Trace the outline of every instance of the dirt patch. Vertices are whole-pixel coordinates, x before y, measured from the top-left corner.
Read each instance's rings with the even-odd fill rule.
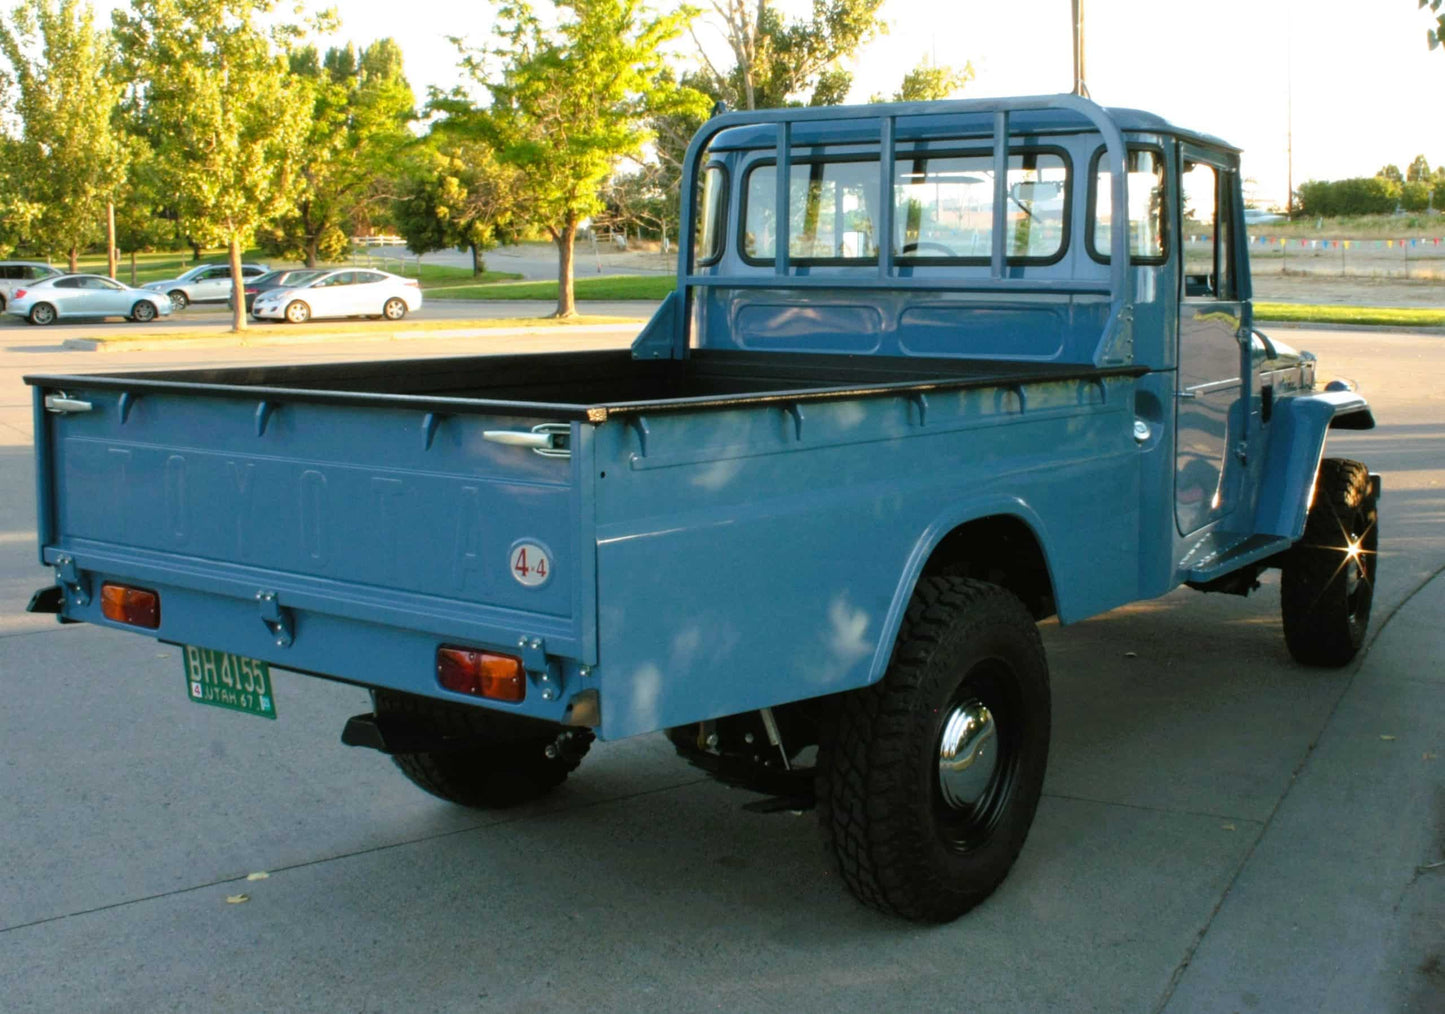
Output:
[[[1445,308],[1445,282],[1411,281],[1396,279],[1302,275],[1254,274],[1254,297],[1256,301],[1355,306]]]

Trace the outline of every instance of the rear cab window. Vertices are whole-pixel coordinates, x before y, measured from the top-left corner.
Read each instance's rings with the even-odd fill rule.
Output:
[[[1126,156],[1126,171],[1128,179],[1130,261],[1137,264],[1163,264],[1168,260],[1165,166],[1163,150],[1159,148],[1129,146]],[[1113,220],[1112,209],[1112,178],[1105,150],[1101,148],[1095,154],[1090,176],[1088,247],[1091,257],[1102,263],[1109,263]]]
[[[873,213],[879,193],[877,160],[798,160],[791,163],[789,178],[789,261],[802,266],[877,262],[877,239]],[[777,230],[777,170],[774,163],[758,163],[747,174],[744,221],[741,248],[743,259],[750,264],[772,264],[776,253]]]

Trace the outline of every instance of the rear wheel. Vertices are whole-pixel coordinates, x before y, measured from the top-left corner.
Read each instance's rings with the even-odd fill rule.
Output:
[[[141,300],[134,305],[132,310],[131,317],[132,321],[144,323],[152,321],[157,317],[158,313],[157,308],[150,302],[146,300]]]
[[[837,696],[822,725],[818,764],[819,815],[824,837],[850,890],[867,905],[917,922],[950,922],[984,900],[1003,881],[1024,844],[1041,793],[1050,737],[1050,698],[1047,665],[1034,620],[1017,597],[996,585],[965,578],[934,577],[921,580],[908,608],[888,672],[877,685]]]
[[[1292,656],[1304,665],[1338,668],[1351,662],[1362,645],[1368,628],[1377,568],[1378,510],[1366,465],[1348,459],[1325,459],[1321,462],[1303,536],[1284,558],[1281,581],[1282,618],[1287,646]]]
[[[47,303],[37,303],[32,308],[28,316],[29,321],[33,324],[43,326],[51,324],[57,319],[57,313],[53,306]]]
[[[288,304],[285,310],[285,319],[292,323],[305,323],[311,318],[311,312],[309,306],[304,302],[297,300]]]
[[[397,298],[393,298],[386,301],[383,310],[383,314],[386,319],[394,321],[403,319],[407,312],[407,305],[404,300]]]
[[[174,310],[183,310],[188,306],[190,301],[186,293],[181,290],[174,290],[167,294]]]
[[[503,808],[536,799],[554,790],[576,769],[590,748],[594,733],[586,729],[557,726],[484,708],[446,702],[393,691],[377,690],[372,693],[376,715],[399,715],[450,736],[468,739],[479,745],[455,749],[392,755],[394,763],[411,782],[436,797],[465,806],[477,808]]]

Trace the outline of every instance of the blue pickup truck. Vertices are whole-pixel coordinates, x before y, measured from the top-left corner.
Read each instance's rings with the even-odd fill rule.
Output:
[[[1374,426],[1368,403],[1347,384],[1316,385],[1315,361],[1254,329],[1238,150],[1151,114],[1050,97],[729,113],[708,121],[687,152],[678,286],[629,350],[26,378],[34,390],[40,559],[55,575],[30,608],[184,645],[184,691],[196,701],[276,717],[270,666],[370,688],[375,711],[349,720],[342,739],[386,752],[419,787],[464,806],[503,807],[547,793],[575,770],[592,742],[664,730],[684,758],[778,809],[814,806],[843,880],[864,903],[915,921],[950,921],[1000,884],[1023,845],[1040,795],[1050,740],[1050,678],[1035,623],[1053,615],[1066,624],[1179,587],[1247,595],[1265,568],[1280,568],[1285,640],[1301,664],[1342,667],[1357,653],[1368,622],[1376,563],[1378,478],[1357,462],[1323,457],[1328,429]]]

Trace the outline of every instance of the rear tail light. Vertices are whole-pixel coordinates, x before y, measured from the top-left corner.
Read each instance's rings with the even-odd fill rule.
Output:
[[[27,294],[27,290],[23,289],[17,289],[14,293],[14,298],[22,298]]]
[[[419,281],[415,280],[405,280],[404,283],[407,287],[419,288]]]
[[[160,621],[160,601],[158,592],[105,582],[102,586],[102,612],[107,620],[150,629],[158,629]]]
[[[254,287],[244,287],[244,294],[251,295],[256,294],[259,290]]]
[[[501,701],[520,702],[525,698],[526,679],[522,661],[517,657],[492,653],[465,647],[443,646],[438,649],[436,659],[438,681],[442,687],[452,691]]]

